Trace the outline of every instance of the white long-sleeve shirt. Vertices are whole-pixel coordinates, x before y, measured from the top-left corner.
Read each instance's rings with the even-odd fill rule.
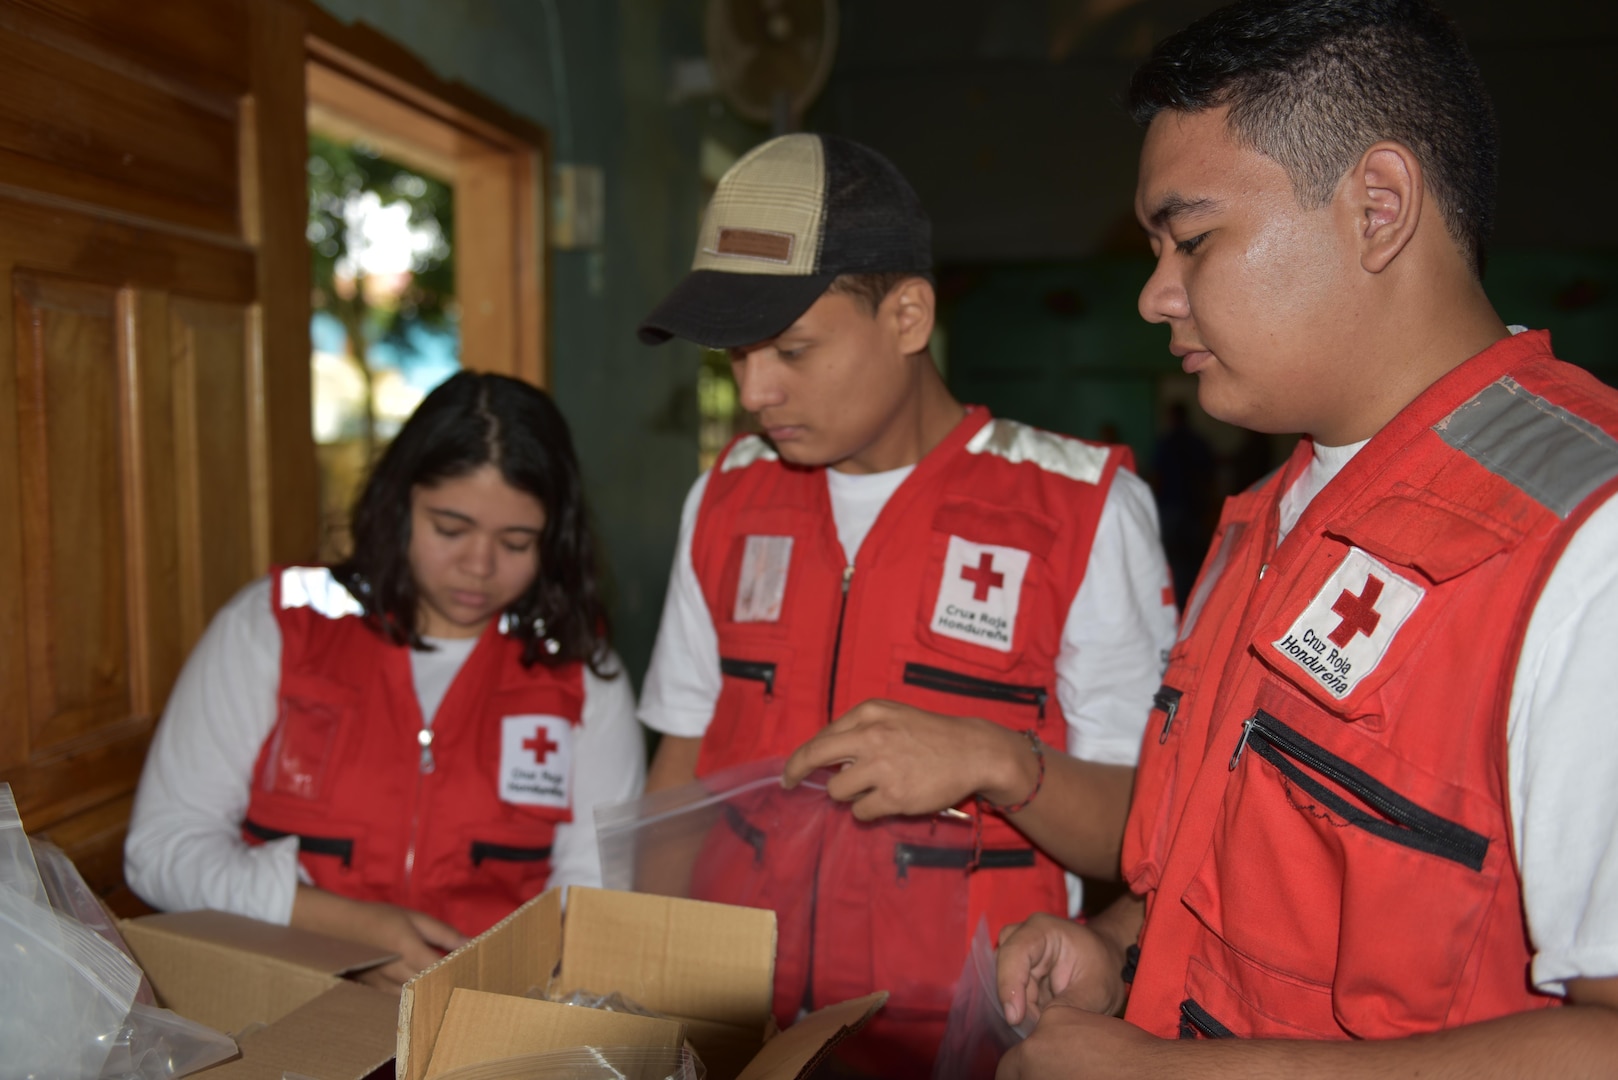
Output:
[[[285,925],[289,921],[299,874],[295,836],[251,847],[240,838],[256,759],[275,722],[282,640],[271,606],[270,582],[267,577],[245,587],[216,615],[180,674],[152,742],[138,788],[125,847],[125,877],[136,893],[161,910],[215,908]],[[556,828],[550,883],[600,885],[600,868],[592,817],[593,806],[637,797],[644,785],[644,747],[627,674],[605,680],[585,669],[583,717],[573,745],[573,822]],[[433,639],[434,651],[411,650],[412,673],[423,716],[429,721],[477,639]],[[622,668],[614,655],[609,670]]]

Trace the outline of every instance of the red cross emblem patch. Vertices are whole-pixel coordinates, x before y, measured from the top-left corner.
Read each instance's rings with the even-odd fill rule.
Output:
[[[1010,653],[1013,645],[1023,580],[1029,563],[1029,552],[1007,546],[978,544],[951,535],[930,628],[936,634]]]
[[[1399,575],[1361,549],[1351,548],[1341,563],[1286,632],[1271,646],[1337,700],[1345,699],[1366,675],[1376,668],[1389,649],[1396,634],[1426,594],[1423,587]]]
[[[502,728],[499,790],[501,799],[508,803],[566,809],[571,805],[571,777],[572,725],[565,717],[532,714],[502,717]]]

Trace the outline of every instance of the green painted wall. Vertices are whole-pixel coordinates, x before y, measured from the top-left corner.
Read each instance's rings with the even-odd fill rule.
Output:
[[[1167,333],[1140,321],[1135,298],[1150,269],[1132,203],[1141,134],[1120,106],[1128,77],[1156,39],[1217,7],[1224,0],[1147,0],[1093,5],[1027,0],[842,0],[841,44],[826,90],[809,115],[810,126],[858,139],[886,153],[909,177],[934,219],[949,379],[958,396],[1028,422],[1093,439],[1109,423],[1133,446],[1144,470],[1168,400],[1192,400],[1196,389],[1167,351]],[[1438,0],[1466,37],[1494,97],[1502,147],[1498,218],[1487,288],[1506,320],[1551,329],[1559,354],[1618,384],[1618,218],[1584,211],[1618,169],[1618,146],[1590,111],[1618,94],[1618,66],[1607,61],[1618,42],[1618,5],[1608,0],[1539,0],[1528,16],[1516,0]],[[1233,454],[1244,436],[1195,413],[1192,419],[1220,450]]]
[[[1167,330],[1145,323],[1136,312],[1136,298],[1152,267],[1145,257],[1097,256],[1063,262],[992,265],[948,270],[941,279],[948,347],[948,377],[953,390],[964,400],[985,404],[997,413],[1081,437],[1098,438],[1107,423],[1134,449],[1141,469],[1149,468],[1151,448],[1163,423],[1165,401],[1193,398],[1193,381],[1167,351]],[[1527,249],[1502,251],[1491,256],[1484,285],[1506,322],[1551,330],[1557,354],[1618,386],[1618,253]],[[1222,452],[1233,453],[1242,438],[1235,430],[1200,415],[1192,419]]]

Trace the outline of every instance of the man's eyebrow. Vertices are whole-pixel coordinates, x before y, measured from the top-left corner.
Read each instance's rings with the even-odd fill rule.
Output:
[[[1169,193],[1160,200],[1149,219],[1152,226],[1159,228],[1165,228],[1176,219],[1209,212],[1219,207],[1217,201],[1208,197],[1192,198],[1175,193]]]

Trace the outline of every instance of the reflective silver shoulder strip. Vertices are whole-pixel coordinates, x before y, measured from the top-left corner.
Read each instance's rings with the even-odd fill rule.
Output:
[[[281,607],[285,609],[309,607],[326,618],[335,619],[350,615],[364,615],[363,606],[338,582],[329,569],[316,567],[292,567],[281,571]]]
[[[1618,473],[1618,440],[1585,420],[1531,392],[1509,377],[1502,377],[1432,427],[1445,443],[1469,456],[1564,519],[1588,496]]]
[[[1108,454],[1106,449],[1005,419],[993,419],[971,438],[965,447],[968,453],[997,455],[1014,464],[1030,462],[1045,470],[1079,482],[1097,484],[1104,473]]]
[[[721,466],[721,471],[726,472],[747,467],[759,461],[778,461],[778,455],[768,442],[758,435],[747,435],[737,442],[726,455]]]

